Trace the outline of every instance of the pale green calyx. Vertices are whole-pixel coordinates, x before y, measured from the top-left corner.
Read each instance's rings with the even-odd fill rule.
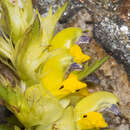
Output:
[[[30,0],[20,0],[20,4],[18,0],[0,0],[1,10],[1,16],[0,23],[4,32],[6,32],[11,38],[16,45],[18,41],[19,41],[21,37],[25,32],[25,30],[29,27],[32,22],[34,17],[32,3],[31,5],[32,1]]]

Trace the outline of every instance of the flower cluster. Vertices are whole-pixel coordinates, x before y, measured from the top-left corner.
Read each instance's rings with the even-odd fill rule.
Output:
[[[117,97],[110,93],[102,91],[91,94],[88,91],[87,84],[83,82],[83,79],[100,67],[108,58],[108,57],[98,60],[95,63],[88,65],[89,56],[83,53],[79,45],[75,43],[81,38],[82,34],[82,30],[79,28],[72,27],[64,29],[57,33],[54,37],[54,31],[56,24],[60,18],[67,6],[67,2],[61,7],[59,7],[53,15],[51,7],[46,17],[41,17],[38,11],[33,12],[31,0],[0,0],[1,12],[1,16],[0,25],[2,29],[3,36],[0,36],[0,61],[7,65],[17,76],[19,80],[16,83],[16,85],[12,84],[0,74],[0,96],[4,101],[8,109],[16,116],[20,123],[24,126],[26,130],[54,130],[54,127],[59,130],[77,130],[103,128],[108,126],[104,119],[101,113],[98,112],[102,109],[109,108],[114,104],[117,104],[118,100]],[[74,69],[69,73],[70,65],[75,64],[83,66],[83,68],[79,70]],[[20,125],[15,126],[15,130],[20,129]],[[21,2],[19,7],[19,1]],[[10,129],[9,127],[6,129]]]

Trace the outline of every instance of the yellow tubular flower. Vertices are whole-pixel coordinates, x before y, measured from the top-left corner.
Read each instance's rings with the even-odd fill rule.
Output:
[[[78,124],[81,130],[83,129],[87,129],[100,128],[106,128],[107,126],[107,124],[104,119],[101,113],[95,112],[89,112],[86,114],[81,116],[83,117],[78,121]]]
[[[79,90],[78,94],[81,96],[85,97],[89,95],[88,88],[86,88],[88,87],[84,88],[80,90]]]
[[[74,45],[70,48],[70,54],[74,57],[74,61],[77,63],[82,63],[90,59],[90,56],[83,54],[83,53],[80,47],[76,44]]]
[[[59,89],[60,93],[62,93],[62,95],[67,95],[75,92],[80,89],[84,88],[88,85],[84,83],[79,81],[77,77],[78,76],[74,74],[70,74],[67,79],[63,81],[60,88]]]

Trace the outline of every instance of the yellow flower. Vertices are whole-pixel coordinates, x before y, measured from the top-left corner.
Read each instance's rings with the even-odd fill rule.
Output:
[[[74,57],[74,61],[77,63],[82,63],[90,59],[90,56],[83,54],[83,53],[80,47],[76,44],[72,46],[70,50],[70,54]]]
[[[89,112],[86,114],[82,115],[82,117],[78,122],[79,127],[80,125],[80,129],[86,129],[99,128],[103,128],[107,127],[107,124],[104,119],[101,113],[95,112]]]
[[[66,90],[72,93],[73,93],[77,90],[78,90],[87,86],[85,83],[79,81],[77,77],[77,75],[71,73],[66,80],[63,81],[61,86],[64,86],[64,90]]]
[[[64,80],[61,84],[60,88],[58,90],[55,94],[55,96],[58,96],[63,97],[72,93],[75,93],[76,91],[86,87],[87,85],[87,84],[82,82],[78,80],[77,75],[71,73],[66,80]]]
[[[89,95],[88,88],[86,87],[84,88],[80,90],[79,90],[78,94],[81,96],[85,97]]]

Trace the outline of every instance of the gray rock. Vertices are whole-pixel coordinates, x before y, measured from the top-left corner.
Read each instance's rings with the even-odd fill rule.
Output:
[[[126,124],[122,124],[116,128],[114,129],[117,130],[130,130],[130,128],[128,124],[124,125]]]
[[[130,76],[130,44],[130,31],[128,25],[125,24],[120,18],[116,16],[111,16],[113,17],[107,17],[103,18],[100,22],[96,22],[94,28],[94,34],[95,38],[104,48],[104,49],[118,61],[118,63],[120,63],[124,64],[124,65],[129,76]]]

